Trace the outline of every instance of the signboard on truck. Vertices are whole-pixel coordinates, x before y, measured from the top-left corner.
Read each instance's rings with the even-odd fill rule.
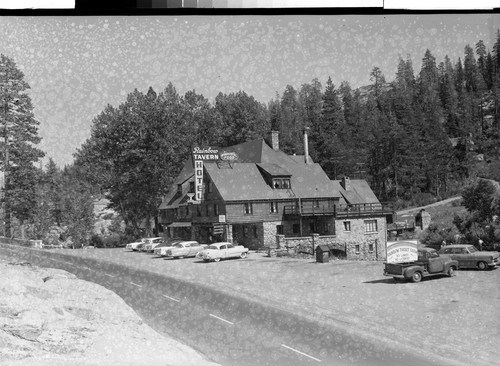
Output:
[[[397,241],[387,242],[386,250],[387,256],[387,263],[401,263],[412,262],[417,261],[418,257],[417,244],[419,243],[415,240],[408,240],[406,241]]]

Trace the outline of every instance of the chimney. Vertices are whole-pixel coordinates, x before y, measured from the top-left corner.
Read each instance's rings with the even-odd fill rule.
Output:
[[[309,158],[308,141],[308,133],[309,127],[305,127],[304,130],[304,154],[305,164],[309,164]]]
[[[271,130],[271,146],[273,150],[278,151],[279,151],[279,131],[277,131],[273,130],[272,132]]]
[[[345,175],[342,179],[341,184],[345,191],[350,191],[350,178],[346,176]]]

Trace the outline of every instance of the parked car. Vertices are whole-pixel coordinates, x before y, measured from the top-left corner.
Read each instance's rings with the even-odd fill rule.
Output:
[[[154,254],[159,257],[163,257],[166,255],[166,251],[176,244],[184,240],[181,239],[177,239],[179,238],[173,239],[174,238],[165,240],[154,248]]]
[[[401,279],[410,280],[413,282],[420,282],[425,277],[439,275],[446,275],[450,277],[454,276],[455,272],[459,267],[458,262],[447,256],[440,256],[436,250],[432,248],[423,247],[419,247],[417,261],[405,263],[385,263],[384,276],[391,276],[396,280]]]
[[[140,239],[135,242],[127,244],[125,247],[126,250],[130,250],[134,251],[138,250],[137,248],[139,245],[144,243],[146,239],[145,238],[141,238],[143,239]]]
[[[231,258],[235,258],[239,257],[242,258],[246,258],[248,254],[248,249],[243,246],[239,245],[234,245],[228,242],[217,242],[209,245],[203,250],[198,253],[196,257],[204,260],[205,262],[212,261],[218,262],[222,259]]]
[[[454,244],[443,247],[439,252],[440,254],[448,256],[455,260],[457,260],[459,264],[459,268],[476,268],[481,270],[485,270],[489,268],[494,268],[500,264],[500,253],[493,251],[480,251],[475,248],[474,245],[468,244]]]
[[[166,251],[165,257],[177,258],[190,257],[195,257],[200,251],[204,250],[207,246],[206,244],[200,244],[196,241],[181,241],[170,247]]]
[[[141,251],[149,252],[153,252],[156,246],[157,246],[163,242],[163,238],[161,237],[156,237],[152,238],[147,238],[144,245],[141,249]]]

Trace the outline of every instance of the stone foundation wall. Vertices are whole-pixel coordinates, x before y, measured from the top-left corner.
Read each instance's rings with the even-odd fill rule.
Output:
[[[333,253],[351,260],[382,260],[386,259],[386,223],[385,218],[370,218],[371,221],[376,220],[376,228],[371,232],[367,232],[365,219],[361,219],[339,220],[335,222],[336,235],[321,236],[317,234],[301,237],[286,237],[282,235],[276,235],[276,247],[268,246],[277,251],[286,251],[290,254],[306,253],[310,254],[314,254],[318,245],[328,245]],[[344,225],[344,221],[349,221],[349,225]]]

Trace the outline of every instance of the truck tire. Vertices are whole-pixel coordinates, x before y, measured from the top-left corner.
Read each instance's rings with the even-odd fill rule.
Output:
[[[417,283],[421,281],[422,279],[422,273],[418,271],[417,271],[415,272],[414,272],[411,278],[412,282]]]
[[[486,262],[482,261],[480,261],[479,263],[478,261],[477,268],[480,270],[487,270],[488,268],[488,266]]]
[[[454,266],[450,266],[447,272],[447,276],[452,277],[455,275],[455,268]]]

